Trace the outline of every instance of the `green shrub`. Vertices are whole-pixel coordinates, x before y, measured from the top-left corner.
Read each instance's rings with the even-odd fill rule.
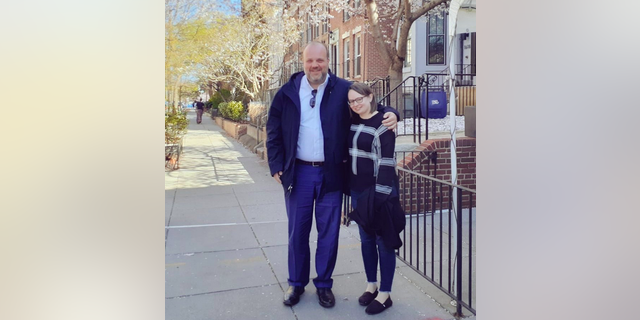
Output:
[[[219,104],[224,102],[227,101],[231,100],[231,93],[229,90],[225,89],[221,89],[214,94],[209,101],[211,104],[211,108],[215,109],[219,108]]]
[[[217,110],[218,108],[219,115],[226,118],[227,110],[228,103],[227,102],[223,102],[219,104]]]
[[[246,116],[246,112],[245,111],[242,102],[238,101],[231,101],[233,102],[229,102],[228,106],[229,112],[229,118],[236,121],[244,120]]]
[[[171,144],[178,143],[181,137],[186,134],[189,121],[186,115],[186,110],[181,112],[169,112],[165,113],[165,144]]]
[[[232,101],[228,103],[220,103],[218,107],[220,115],[225,118],[235,121],[239,121],[244,120],[246,114],[243,106],[241,102],[237,101]]]

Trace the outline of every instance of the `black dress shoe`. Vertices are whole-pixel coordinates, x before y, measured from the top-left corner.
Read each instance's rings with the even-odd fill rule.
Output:
[[[290,286],[287,290],[284,295],[284,299],[283,303],[288,306],[292,306],[298,303],[301,295],[303,294],[305,290],[304,287],[296,286]]]
[[[382,312],[388,308],[392,306],[392,301],[389,296],[389,298],[383,303],[381,303],[376,300],[373,300],[365,310],[366,314],[374,315]]]
[[[331,290],[331,288],[317,288],[317,292],[319,299],[319,304],[324,307],[327,308],[333,307],[335,304],[335,299],[334,295]]]
[[[361,306],[367,306],[376,298],[378,294],[378,290],[377,290],[373,293],[366,291],[359,297],[358,301]]]

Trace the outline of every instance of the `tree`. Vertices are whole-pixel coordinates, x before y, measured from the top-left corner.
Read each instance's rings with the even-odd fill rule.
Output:
[[[208,87],[220,86],[220,84],[227,84],[231,87],[243,93],[247,99],[253,99],[262,92],[266,83],[272,76],[275,70],[269,66],[279,63],[278,58],[283,56],[284,50],[296,40],[298,26],[296,20],[287,16],[286,10],[269,1],[249,0],[243,0],[241,10],[236,14],[219,14],[207,24],[209,36],[202,46],[205,57],[200,63],[197,75],[201,83],[206,83]]]
[[[376,41],[378,51],[384,59],[390,61],[389,73],[392,88],[398,85],[402,80],[402,70],[407,51],[407,41],[410,29],[413,23],[419,18],[432,11],[433,14],[439,15],[446,10],[448,0],[415,1],[403,0],[388,1],[384,0],[364,0],[364,4],[368,13],[370,29],[372,34]],[[384,31],[383,26],[387,19],[391,26],[391,32],[387,35]]]
[[[402,81],[402,70],[407,51],[407,40],[411,26],[421,16],[433,14],[440,15],[447,10],[449,0],[364,0],[360,7],[354,7],[352,1],[338,0],[306,0],[290,3],[290,10],[296,10],[301,13],[301,17],[308,16],[311,23],[317,25],[334,17],[324,10],[318,9],[327,6],[338,12],[346,11],[353,16],[364,16],[367,28],[375,40],[377,50],[382,58],[390,62],[388,74],[390,76],[392,89]]]
[[[180,101],[180,88],[185,80],[185,76],[188,75],[202,58],[201,51],[198,50],[198,44],[203,36],[204,24],[209,12],[217,7],[215,0],[165,0],[165,83],[166,93],[165,100],[172,102],[173,108]]]
[[[165,0],[166,10],[165,23],[166,47],[165,74],[167,90],[167,100],[176,102],[179,98],[179,89],[184,81],[197,82],[211,94],[223,87],[243,93],[249,99],[253,99],[264,90],[266,83],[282,65],[285,50],[298,40],[303,26],[307,20],[316,26],[332,17],[325,8],[329,7],[338,12],[347,11],[352,15],[364,16],[367,29],[375,39],[376,49],[390,64],[388,73],[393,88],[402,81],[402,69],[406,54],[408,34],[414,21],[426,14],[440,14],[447,9],[448,0],[365,0],[356,8],[351,2],[343,0],[321,0],[287,1],[284,5],[274,0],[241,0],[238,8],[238,1],[227,2],[224,6],[213,0]]]

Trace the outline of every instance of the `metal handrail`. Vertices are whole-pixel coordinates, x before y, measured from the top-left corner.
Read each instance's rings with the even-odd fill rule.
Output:
[[[417,172],[400,167],[397,167],[398,170],[406,172],[417,175],[417,176],[440,183],[463,190],[470,192],[476,193],[478,191],[463,186],[454,184],[450,182],[425,175]]]
[[[462,306],[475,315],[474,301],[475,283],[474,262],[474,242],[473,238],[475,225],[474,211],[476,191],[465,187],[399,167],[400,201],[405,213],[407,223],[401,235],[403,246],[396,251],[396,257],[457,303],[454,316],[463,318]],[[468,257],[463,257],[463,244],[468,247]],[[455,218],[456,229],[451,228]],[[468,221],[464,221],[463,214],[468,217]],[[457,246],[451,246],[455,240]],[[457,190],[455,198],[453,190]],[[468,291],[463,294],[463,288]],[[465,242],[465,235],[469,236]]]

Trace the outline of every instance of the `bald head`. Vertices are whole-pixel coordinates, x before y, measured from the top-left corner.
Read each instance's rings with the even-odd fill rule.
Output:
[[[303,56],[304,72],[309,82],[314,89],[317,89],[321,84],[325,82],[328,72],[329,59],[327,47],[323,44],[318,42],[310,42],[305,48],[303,52]]]
[[[311,47],[319,49],[319,48],[323,48],[326,55],[327,60],[329,60],[329,53],[328,49],[325,44],[315,41],[310,41],[305,47],[303,51],[303,59],[304,61],[307,53],[307,52]]]

